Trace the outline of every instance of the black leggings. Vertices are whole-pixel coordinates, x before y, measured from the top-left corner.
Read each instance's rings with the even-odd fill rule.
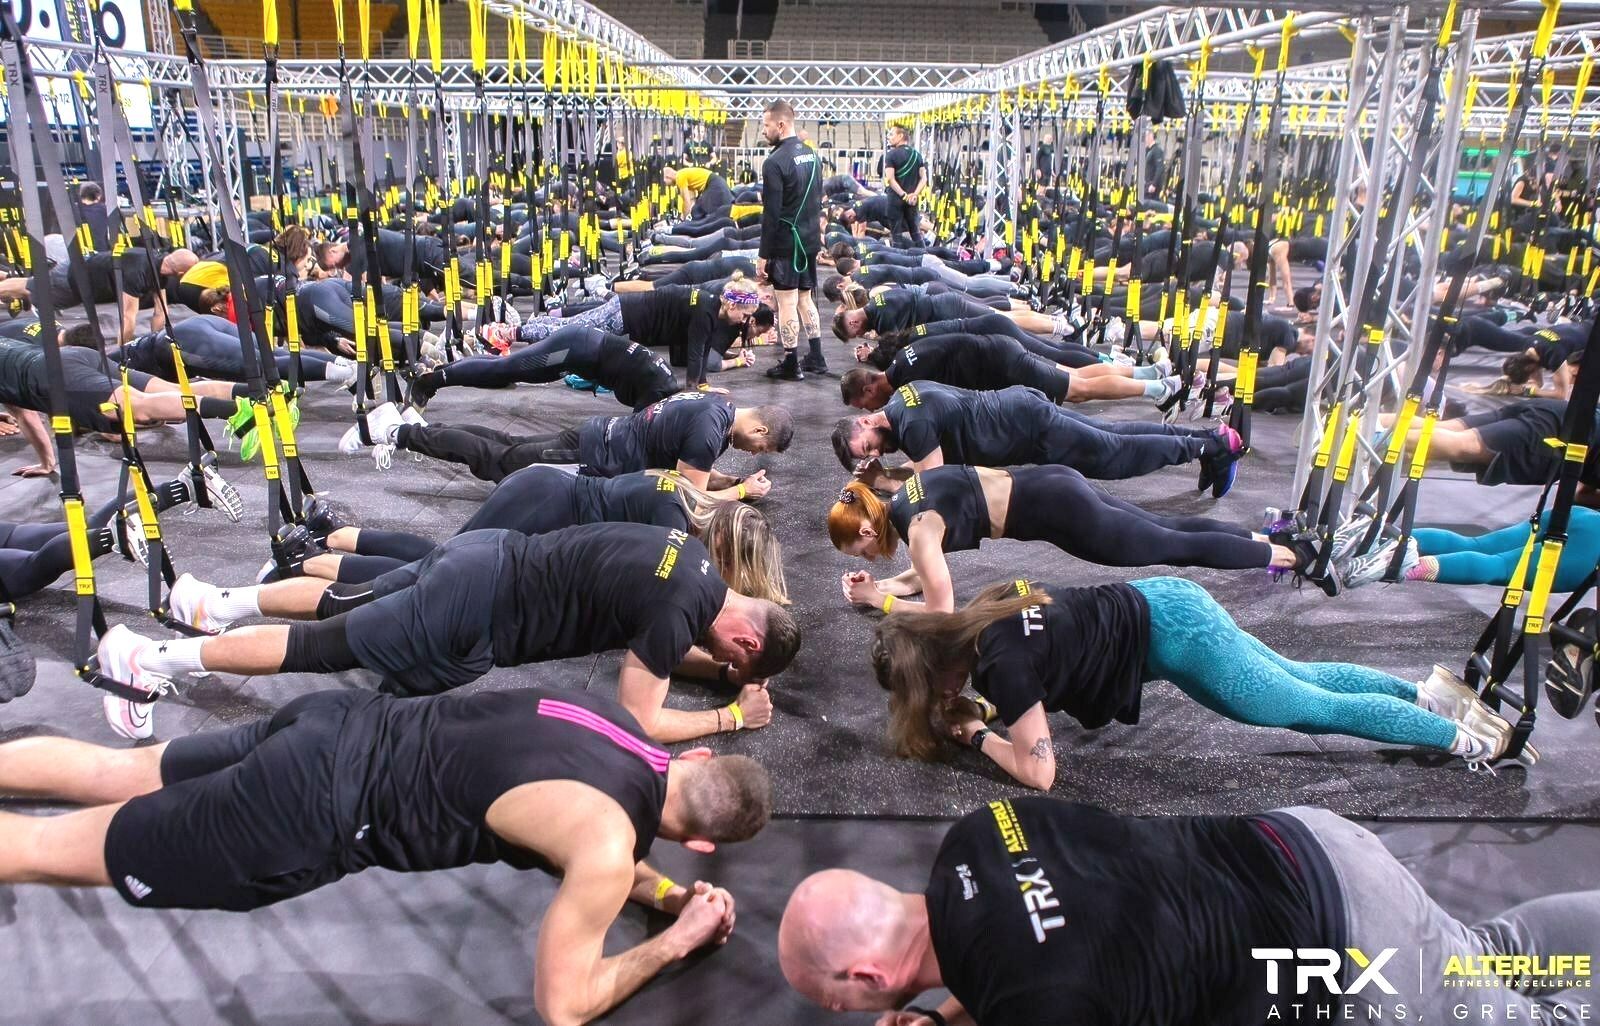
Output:
[[[192,375],[219,380],[246,382],[246,376],[238,330],[234,323],[212,315],[200,315],[173,324],[169,329],[183,355],[187,371]],[[302,349],[301,356],[302,381],[325,381],[327,365],[335,359],[331,353]],[[280,348],[274,353],[279,377],[287,380],[291,361],[288,351]]]
[[[1476,347],[1503,353],[1520,353],[1531,347],[1534,340],[1529,334],[1505,328],[1486,318],[1473,316],[1463,319],[1457,327],[1451,344],[1453,353],[1458,354],[1469,348]]]
[[[557,381],[569,373],[579,373],[592,379],[605,335],[583,324],[574,324],[555,331],[540,341],[534,342],[504,357],[492,355],[465,358],[419,377],[417,384],[430,394],[439,388],[453,386],[492,389],[509,387],[518,383],[547,383]],[[600,344],[593,344],[595,335],[601,339]]]
[[[965,333],[988,335],[1003,335],[1019,341],[1029,352],[1052,362],[1072,368],[1079,368],[1097,364],[1101,361],[1095,352],[1082,344],[1067,342],[1057,343],[1042,339],[1023,329],[1012,318],[1000,313],[991,313],[986,315],[927,323],[925,334]]]
[[[723,238],[721,234],[716,234],[687,248],[674,250],[653,249],[640,255],[638,262],[642,266],[666,263],[687,263],[692,261],[709,259],[725,252],[731,253],[747,249],[755,249],[754,240],[750,242],[730,242]]]
[[[1140,476],[1162,468],[1217,454],[1221,444],[1219,436],[1208,430],[1149,422],[1098,420],[1058,407],[1053,409],[1042,440],[1044,456],[1039,463],[1072,467],[1088,477],[1101,480],[1119,480]]]
[[[529,466],[515,472],[504,479],[484,501],[477,512],[454,533],[460,534],[483,529],[506,529],[529,535],[549,533],[578,523],[573,510],[574,476],[558,468],[546,466]],[[344,554],[336,577],[340,583],[368,582],[384,573],[423,558],[437,548],[433,541],[411,533],[362,529],[358,535],[355,554]]]
[[[1266,568],[1272,560],[1271,544],[1254,540],[1246,529],[1203,517],[1162,516],[1102,492],[1076,471],[1064,466],[1038,466],[1010,470],[1013,485],[1004,538],[1047,541],[1071,555],[1100,565],[1125,567],[1163,565],[1234,569]]]
[[[43,589],[73,568],[70,534],[66,522],[43,524],[0,522],[0,601],[16,601]],[[118,509],[120,499],[113,499],[88,517],[90,555],[94,559],[110,551],[114,544],[111,532],[105,529]]]
[[[473,425],[455,427],[402,425],[397,432],[397,447],[445,461],[465,464],[476,478],[498,482],[521,468],[542,463],[575,463],[579,461],[579,441],[577,428],[571,428],[543,436],[514,436],[495,430]]]

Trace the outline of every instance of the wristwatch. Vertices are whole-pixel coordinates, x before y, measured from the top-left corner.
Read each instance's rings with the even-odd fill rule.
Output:
[[[993,734],[993,731],[986,727],[980,727],[980,729],[974,733],[969,743],[973,749],[981,752],[983,743],[985,739]]]

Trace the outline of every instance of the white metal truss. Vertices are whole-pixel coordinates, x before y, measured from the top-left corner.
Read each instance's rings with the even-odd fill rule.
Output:
[[[1431,128],[1420,123],[1430,44],[1420,49],[1405,46],[1402,14],[1383,27],[1363,18],[1356,45],[1360,59],[1345,122],[1352,129],[1341,149],[1336,180],[1351,184],[1338,192],[1329,224],[1329,241],[1296,473],[1290,495],[1303,491],[1325,429],[1341,436],[1353,413],[1363,413],[1346,498],[1358,493],[1382,458],[1373,445],[1379,410],[1395,405],[1414,373],[1431,313],[1438,257],[1449,220],[1449,203],[1459,158],[1466,75],[1449,75],[1450,93],[1441,99]],[[1448,49],[1447,70],[1471,59],[1478,12],[1464,11],[1456,39]],[[1378,285],[1382,315],[1360,324],[1362,295]],[[1401,211],[1389,244],[1378,248],[1380,221],[1387,210]],[[1407,159],[1421,137],[1428,141],[1417,174],[1408,173]],[[1370,139],[1353,130],[1370,110],[1375,127]],[[1415,275],[1388,273],[1413,260]],[[1364,188],[1368,200],[1357,211],[1353,197]],[[1341,404],[1336,424],[1327,423],[1335,403]],[[1364,375],[1360,369],[1364,353],[1371,362]]]

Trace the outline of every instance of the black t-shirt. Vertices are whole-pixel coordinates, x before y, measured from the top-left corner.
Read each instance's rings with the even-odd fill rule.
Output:
[[[580,427],[580,451],[583,463],[594,473],[608,477],[645,469],[675,469],[681,460],[698,470],[710,470],[717,457],[727,448],[736,407],[724,397],[709,393],[688,392],[672,395],[628,416],[590,418]]]
[[[47,412],[50,408],[48,378],[44,352],[37,342],[0,337],[0,403],[15,405],[25,409]]]
[[[499,838],[484,821],[490,807],[503,795],[525,783],[565,779],[585,784],[616,801],[634,826],[634,859],[644,859],[659,828],[670,758],[614,699],[584,691],[527,688],[403,699],[381,694],[352,695],[333,758],[341,770],[335,810],[355,828],[341,841],[340,866],[349,873],[373,866],[415,872],[502,861],[520,869],[553,869],[540,855]]]
[[[1585,351],[1592,331],[1592,325],[1581,323],[1565,323],[1550,326],[1533,332],[1531,346],[1538,356],[1542,367],[1551,371],[1558,370],[1562,365],[1579,360]]]
[[[755,262],[745,257],[719,256],[703,260],[691,261],[677,266],[671,273],[676,286],[702,284],[731,278],[735,272],[740,272],[748,279],[754,279],[756,272]],[[657,284],[653,291],[660,291],[670,286]],[[626,294],[626,299],[639,294]]]
[[[1012,382],[1008,372],[1017,354],[1024,351],[1019,343],[1007,337],[969,334],[942,334],[919,337],[896,353],[886,373],[891,383],[897,387],[913,381],[929,381],[975,390],[997,390],[1007,388]]]
[[[675,341],[681,344],[687,336],[687,327],[691,312],[689,296],[694,287],[687,285],[660,285],[648,292],[624,294],[619,297],[625,334],[647,345],[670,345]]]
[[[1333,871],[1314,845],[1286,845],[1279,826],[1299,822],[1277,813],[1262,817],[1120,817],[1095,808],[1041,796],[995,801],[956,822],[944,839],[925,891],[931,938],[943,982],[980,1026],[1256,1026],[1267,1023],[1270,1006],[1262,964],[1250,949],[1341,945],[1343,930],[1330,927],[1312,894]]]
[[[1218,256],[1216,250],[1218,243],[1210,241],[1199,241],[1192,243],[1187,263],[1185,280],[1191,282],[1204,280],[1211,271],[1213,259],[1218,260],[1217,269],[1224,270],[1230,268],[1233,262],[1231,253],[1225,248]],[[1168,250],[1160,249],[1146,255],[1140,260],[1139,276],[1142,281],[1148,282],[1163,281],[1168,275],[1170,264]]]
[[[888,169],[893,168],[895,181],[903,191],[909,192],[916,189],[921,172],[925,167],[921,153],[909,145],[889,147],[884,159],[886,178]]]
[[[1148,606],[1141,592],[1124,583],[1078,588],[1034,584],[1018,580],[1014,585],[1020,595],[1045,591],[1053,600],[988,626],[980,637],[978,661],[972,673],[973,688],[996,704],[1005,723],[1010,726],[1040,701],[1048,712],[1066,712],[1088,728],[1097,729],[1114,720],[1130,724],[1138,722],[1145,657],[1150,633]]]
[[[758,256],[768,259],[794,257],[799,253],[808,256],[816,254],[821,248],[819,224],[823,192],[821,162],[814,150],[796,137],[788,137],[775,146],[762,163],[763,205]]]
[[[688,530],[689,519],[684,506],[677,496],[678,482],[676,474],[654,475],[641,471],[612,478],[600,478],[582,475],[571,477],[574,484],[573,505],[574,523],[625,522]]]
[[[540,536],[508,536],[499,608],[503,613],[492,625],[495,662],[503,667],[627,648],[656,676],[668,677],[719,614],[728,590],[700,542],[682,531],[631,523],[606,523],[575,526]]]
[[[151,254],[137,245],[127,250],[117,258],[122,275],[122,294],[138,298],[146,305],[152,304],[155,295],[161,286],[159,270],[160,256]]]
[[[928,512],[938,513],[943,520],[945,529],[941,544],[942,551],[949,552],[977,549],[982,541],[990,536],[991,528],[986,501],[976,468],[967,466],[943,466],[911,476],[893,496],[890,503],[890,518],[901,537],[909,543],[911,522],[918,515]]]
[[[1036,462],[1046,420],[1055,407],[1039,390],[1017,385],[998,391],[973,391],[930,382],[917,382],[899,387],[884,409],[900,450],[913,461],[923,459],[935,449],[941,449],[945,464],[1000,467]]]
[[[875,222],[887,226],[897,222],[899,216],[891,207],[891,197],[884,195],[872,195],[856,201],[852,208],[861,222]],[[894,201],[898,203],[898,197],[893,197]]]
[[[20,317],[14,317],[0,322],[0,337],[16,341],[30,341],[37,342],[42,330],[41,324],[37,316],[31,314]]]
[[[851,276],[852,280],[864,288],[870,289],[883,284],[908,285],[921,285],[943,281],[937,269],[923,266],[908,266],[885,262],[880,262],[857,269]]]

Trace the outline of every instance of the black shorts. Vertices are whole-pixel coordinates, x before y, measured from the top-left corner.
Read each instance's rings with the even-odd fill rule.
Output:
[[[1489,465],[1469,467],[1481,485],[1506,484],[1543,485],[1559,456],[1559,451],[1545,443],[1545,439],[1559,437],[1566,406],[1565,401],[1536,399],[1513,403],[1492,411],[1462,418],[1465,426],[1478,432],[1483,444],[1494,454]]]
[[[808,255],[788,255],[769,258],[766,265],[766,273],[775,291],[786,291],[803,290],[809,292],[814,291],[817,285],[815,254]],[[796,270],[796,264],[800,266],[801,270]]]
[[[383,689],[401,695],[437,694],[474,681],[489,671],[494,665],[491,628],[505,565],[506,532],[475,531],[456,535],[421,560],[381,575],[371,583],[374,600],[345,614],[349,644],[361,665],[384,675]]]
[[[107,830],[104,853],[110,881],[128,903],[141,907],[247,911],[303,894],[346,875],[339,854],[360,828],[342,821],[336,773],[336,751],[343,726],[352,709],[380,699],[369,692],[319,692],[292,700],[271,717],[234,728],[175,739],[161,756],[162,789],[128,801],[114,816]]]

